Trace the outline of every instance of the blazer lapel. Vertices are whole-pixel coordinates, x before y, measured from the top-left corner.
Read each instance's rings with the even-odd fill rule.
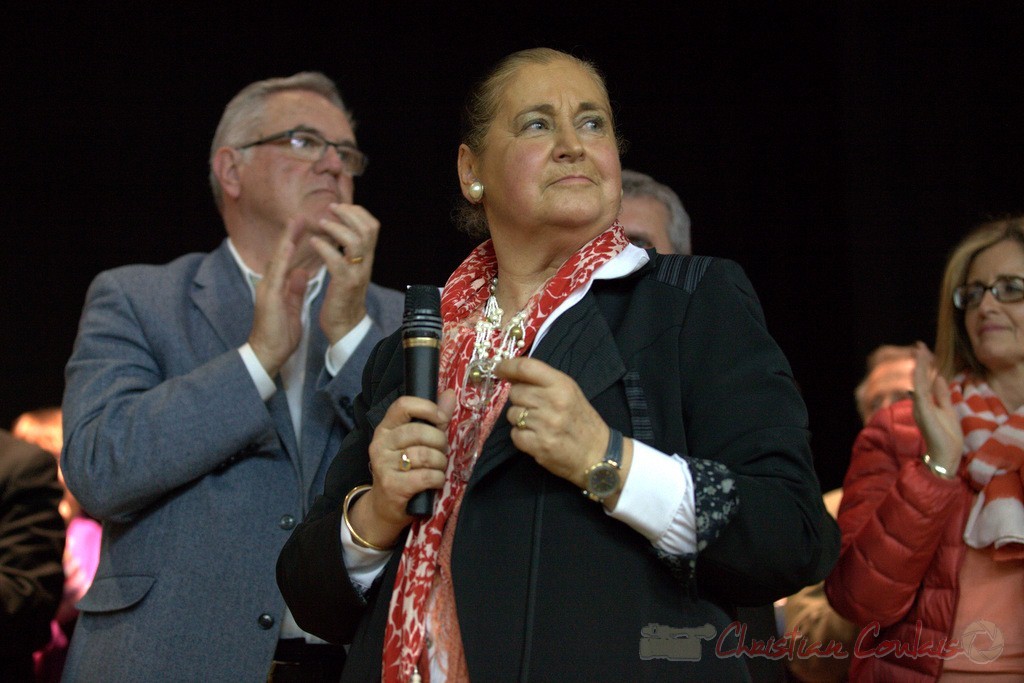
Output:
[[[329,275],[325,275],[325,281],[310,308],[309,335],[303,390],[303,404],[301,458],[303,462],[304,484],[308,489],[318,479],[317,474],[321,464],[327,465],[331,459],[323,457],[328,448],[332,433],[338,428],[339,421],[326,391],[319,391],[319,382],[324,366],[324,359],[327,349],[328,341],[318,322],[320,310],[329,280]],[[335,451],[339,444],[334,444]]]
[[[251,291],[231,253],[225,240],[218,248],[206,257],[200,266],[193,282],[192,300],[222,343],[225,351],[244,345],[252,326],[254,309]],[[265,403],[274,421],[279,442],[292,461],[297,464],[298,457],[295,438],[286,396],[278,378],[274,378],[278,388],[274,395]]]
[[[588,293],[578,304],[560,316],[550,328],[532,356],[573,377],[589,401],[622,378],[626,369],[613,335],[592,294]],[[492,471],[516,452],[509,436],[511,425],[503,414],[509,409],[507,403],[502,409],[503,416],[496,423],[485,444],[479,460],[472,473],[470,485]]]
[[[193,281],[192,300],[223,344],[225,350],[238,347],[245,343],[252,325],[253,307],[252,294],[230,252],[225,239],[220,247],[208,255],[201,264]]]
[[[285,390],[281,382],[280,375],[275,380],[277,390],[266,403],[268,409],[273,419],[282,446],[301,474],[302,471],[298,451],[297,442],[292,421]]]
[[[624,376],[626,369],[613,335],[592,294],[588,293],[579,303],[560,317],[552,326],[533,355],[574,378],[587,398],[591,399]]]

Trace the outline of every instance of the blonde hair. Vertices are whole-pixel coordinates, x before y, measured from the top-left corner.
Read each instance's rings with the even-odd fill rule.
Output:
[[[473,87],[468,95],[462,115],[462,132],[459,140],[478,156],[485,150],[484,139],[500,108],[502,96],[512,79],[522,67],[530,65],[545,65],[561,60],[569,60],[591,76],[597,84],[605,98],[609,100],[607,88],[604,78],[595,65],[591,62],[558,50],[543,47],[523,50],[510,54],[497,63],[488,74]],[[463,199],[456,208],[455,217],[457,227],[471,237],[483,239],[489,235],[489,228],[482,204],[473,204]],[[609,123],[621,155],[623,142],[615,132],[614,119],[609,112],[611,119]]]
[[[964,312],[955,308],[953,301],[953,293],[956,288],[964,284],[973,261],[979,253],[1003,241],[1014,241],[1024,249],[1024,216],[986,222],[976,227],[955,247],[949,256],[941,284],[935,347],[936,364],[940,373],[948,379],[963,371],[969,371],[980,377],[985,377],[988,371],[980,362],[975,354],[965,327]]]

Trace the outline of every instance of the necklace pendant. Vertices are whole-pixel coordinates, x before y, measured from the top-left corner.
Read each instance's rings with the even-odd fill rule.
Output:
[[[473,363],[470,367],[469,374],[469,378],[472,383],[477,384],[481,382],[485,378],[485,373],[480,363]]]
[[[478,457],[479,453],[478,451],[474,451],[471,456],[464,461],[460,466],[458,470],[458,475],[463,482],[468,482],[471,476],[474,465]]]

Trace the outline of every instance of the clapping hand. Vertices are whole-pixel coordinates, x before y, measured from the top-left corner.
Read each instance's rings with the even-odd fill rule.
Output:
[[[935,369],[933,355],[922,342],[917,342],[915,355],[916,363],[913,375],[914,386],[913,407],[913,416],[925,440],[929,459],[934,465],[945,468],[947,472],[954,473],[958,470],[963,451],[964,438],[960,422],[952,406],[949,387],[945,380]]]

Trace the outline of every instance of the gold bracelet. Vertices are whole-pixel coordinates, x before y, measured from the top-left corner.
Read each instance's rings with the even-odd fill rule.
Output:
[[[343,503],[343,520],[355,544],[361,547],[378,551],[390,551],[393,547],[383,547],[370,542],[360,536],[355,530],[350,522],[348,513],[350,505],[356,497],[372,489],[372,485],[365,484],[354,487],[346,496]]]
[[[956,478],[956,475],[951,473],[946,467],[937,464],[933,462],[929,454],[925,453],[922,457],[923,462],[933,473],[946,480],[952,480]]]

